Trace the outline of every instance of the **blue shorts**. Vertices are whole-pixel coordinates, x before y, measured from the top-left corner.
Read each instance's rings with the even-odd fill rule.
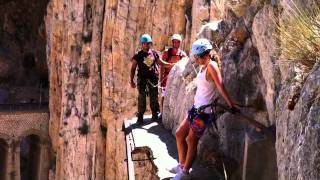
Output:
[[[195,134],[196,136],[200,138],[204,133],[206,128],[213,122],[215,121],[215,114],[213,113],[210,114],[206,113],[198,113],[197,110],[193,105],[192,107],[188,112],[188,119],[190,127]]]

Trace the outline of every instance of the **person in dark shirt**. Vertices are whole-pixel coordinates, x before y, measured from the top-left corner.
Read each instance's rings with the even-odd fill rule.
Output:
[[[135,53],[131,60],[132,64],[130,78],[130,84],[132,88],[137,88],[134,80],[135,73],[138,66],[137,83],[139,93],[138,98],[138,109],[137,116],[138,118],[137,123],[142,125],[143,121],[143,115],[146,110],[146,93],[148,89],[150,100],[150,106],[152,113],[152,120],[157,122],[158,118],[159,109],[158,94],[158,90],[159,70],[158,66],[160,63],[165,65],[171,65],[170,63],[162,62],[160,60],[159,55],[155,50],[151,49],[152,43],[152,37],[148,34],[144,34],[140,37],[140,41],[142,49]]]

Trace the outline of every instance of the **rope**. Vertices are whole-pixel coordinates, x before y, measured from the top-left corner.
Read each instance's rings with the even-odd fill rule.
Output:
[[[164,78],[162,81],[158,81],[158,83],[157,84],[153,84],[148,78],[147,82],[153,87],[156,88],[157,87],[163,89],[161,88],[165,88],[166,87],[162,87],[161,84],[164,80]],[[192,64],[194,70],[197,75],[198,73],[196,70],[195,66]]]
[[[166,87],[162,87],[161,84],[164,80],[164,79],[160,81],[159,80],[157,84],[152,83],[148,78],[147,82],[154,88],[160,88],[162,89]],[[166,65],[173,65],[173,66],[179,62],[173,63],[169,63],[165,61],[164,61],[160,58],[159,57],[160,62]],[[198,73],[193,63],[191,63],[192,66],[195,73],[198,74]]]
[[[161,84],[165,79],[163,79],[156,84],[153,84],[148,78],[147,82],[153,87],[156,88],[157,87],[162,89],[166,87],[162,87]],[[165,65],[171,65],[173,66],[178,62],[174,63],[170,63],[162,60],[162,58],[158,57],[160,58],[158,58],[161,63]]]
[[[164,80],[164,78],[162,81],[158,81],[158,83],[157,84],[153,84],[148,78],[147,81],[153,88],[157,88],[155,87],[160,88],[164,88],[166,87],[162,87],[161,84]]]
[[[216,102],[215,100],[213,103],[206,105],[200,106],[197,110],[198,113],[200,113],[204,111],[207,107],[214,107],[218,106],[222,108],[231,113],[235,114],[235,113],[239,115],[247,122],[258,128],[269,138],[274,141],[275,141],[274,132],[259,122],[254,119],[251,118],[245,115],[240,112],[232,112],[232,110],[224,105]],[[221,159],[222,163],[224,172],[225,179],[227,180],[227,175],[225,165],[222,158]],[[220,138],[221,136],[221,135],[217,128],[217,133]]]
[[[222,159],[221,159],[223,167],[224,172],[225,180],[229,180],[228,179],[226,171],[225,165]]]
[[[250,33],[249,29],[246,24],[244,17],[242,17],[243,23],[244,21],[244,26],[247,32],[250,39],[252,45],[253,45],[253,41],[251,37],[251,31]]]
[[[193,63],[191,63],[194,70],[197,75],[198,73]]]

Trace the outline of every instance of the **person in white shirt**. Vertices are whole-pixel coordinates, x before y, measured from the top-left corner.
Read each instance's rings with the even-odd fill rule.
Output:
[[[205,109],[200,113],[196,110],[200,107],[212,103],[214,99],[214,92],[216,88],[230,108],[232,112],[239,112],[239,109],[234,104],[224,87],[220,71],[217,62],[211,59],[214,58],[218,61],[220,60],[218,56],[213,57],[212,55],[213,47],[208,39],[197,39],[192,45],[192,56],[195,60],[201,67],[196,79],[197,90],[194,99],[194,103],[192,107],[188,112],[188,116],[182,122],[176,131],[176,138],[179,160],[179,164],[175,167],[169,170],[171,172],[177,175],[172,179],[176,180],[185,179],[189,176],[188,175],[197,151],[197,147],[199,139],[203,134],[207,126],[210,125],[213,120],[214,114],[211,114],[211,108],[209,107]],[[189,139],[187,144],[186,139]]]

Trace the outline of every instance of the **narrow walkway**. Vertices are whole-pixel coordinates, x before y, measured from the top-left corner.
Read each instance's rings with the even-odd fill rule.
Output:
[[[176,142],[174,136],[160,124],[156,122],[151,121],[151,115],[144,115],[144,124],[140,125],[136,124],[137,118],[133,118],[126,121],[126,125],[130,127],[132,131],[133,138],[135,147],[141,147],[145,146],[150,147],[153,153],[154,162],[158,169],[158,176],[162,179],[169,179],[175,175],[169,172],[168,172],[167,168],[173,167],[173,166],[177,165],[178,156],[176,146]]]
[[[131,130],[132,137],[135,148],[148,146],[152,151],[154,159],[153,162],[157,166],[158,170],[157,174],[161,180],[168,180],[175,176],[175,174],[169,173],[168,169],[178,164],[178,157],[175,138],[171,133],[171,131],[166,130],[163,125],[156,122],[151,121],[151,115],[144,115],[144,124],[140,125],[136,124],[137,118],[133,118],[125,121],[125,126]],[[189,176],[190,180],[222,180],[225,178],[217,172],[215,168],[206,167],[205,165],[201,164],[196,160],[193,166]]]

